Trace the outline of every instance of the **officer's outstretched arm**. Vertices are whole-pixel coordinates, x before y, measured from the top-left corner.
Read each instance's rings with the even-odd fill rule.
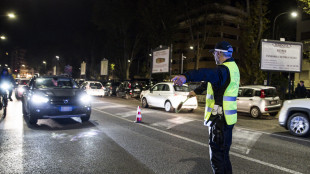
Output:
[[[182,86],[185,82],[186,84],[186,77],[183,75],[179,75],[175,76],[175,77],[171,79],[174,83],[174,85],[177,85]]]

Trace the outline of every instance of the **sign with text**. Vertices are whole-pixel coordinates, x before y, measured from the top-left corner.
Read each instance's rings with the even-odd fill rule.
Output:
[[[108,75],[108,60],[105,59],[101,61],[101,68],[100,75]]]
[[[83,61],[81,64],[81,75],[86,75],[86,63]]]
[[[302,57],[303,44],[299,42],[289,42],[277,41],[271,40],[273,41],[262,40],[261,43],[261,70],[271,71],[294,72],[301,72],[302,64]]]
[[[152,70],[152,73],[165,73],[169,72],[169,63],[170,49],[168,48],[166,49],[164,49],[156,51],[153,52]]]

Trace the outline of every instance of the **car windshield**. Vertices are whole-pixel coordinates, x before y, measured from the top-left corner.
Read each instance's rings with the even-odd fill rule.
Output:
[[[101,83],[90,83],[90,85],[89,85],[91,89],[101,89],[102,87]]]
[[[184,86],[179,86],[175,85],[174,87],[175,91],[180,92],[188,92],[191,90],[187,87],[189,86],[186,86],[182,85]]]
[[[69,78],[61,78],[53,77],[49,77],[47,78],[40,78],[36,79],[35,84],[35,88],[72,88],[77,89],[78,87],[78,86],[75,81]]]

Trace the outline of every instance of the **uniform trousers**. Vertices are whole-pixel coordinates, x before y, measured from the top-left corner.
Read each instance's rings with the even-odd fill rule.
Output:
[[[212,169],[214,174],[232,174],[232,168],[229,156],[230,147],[232,143],[232,132],[234,125],[227,125],[224,116],[215,115],[216,118],[212,121],[212,123],[209,127],[209,149],[211,164]],[[212,117],[214,117],[213,114]]]

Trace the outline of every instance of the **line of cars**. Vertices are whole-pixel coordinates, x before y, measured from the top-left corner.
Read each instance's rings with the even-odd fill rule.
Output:
[[[137,81],[132,82],[128,81],[112,83],[112,82],[103,83],[96,81],[83,81],[80,86],[72,78],[59,77],[55,77],[59,80],[70,84],[66,86],[61,85],[60,87],[48,86],[43,87],[39,85],[42,81],[50,81],[54,78],[48,77],[34,78],[27,83],[28,79],[19,79],[18,86],[15,90],[16,99],[22,99],[23,105],[23,113],[29,116],[32,124],[36,123],[37,119],[46,118],[54,118],[73,117],[78,116],[82,118],[82,121],[86,121],[90,118],[91,108],[88,96],[109,96],[114,95],[127,98],[134,97],[140,97],[142,107],[156,107],[163,108],[168,112],[174,112],[180,103],[185,101],[190,90],[187,84],[181,87],[175,86],[170,82],[162,82],[155,84],[149,84]],[[294,136],[308,136],[310,133],[310,126],[309,122],[310,112],[310,99],[302,99],[286,100],[281,106],[281,101],[274,87],[254,85],[240,87],[237,98],[238,112],[242,112],[249,113],[252,117],[256,118],[264,114],[268,114],[275,117],[279,111],[279,124],[290,131]],[[191,112],[198,107],[197,97],[194,97],[186,101],[182,108],[186,109]],[[77,109],[77,108],[84,108],[82,116]],[[77,98],[82,98],[88,101],[84,103]],[[75,97],[76,93],[78,95],[83,94],[83,96]]]

